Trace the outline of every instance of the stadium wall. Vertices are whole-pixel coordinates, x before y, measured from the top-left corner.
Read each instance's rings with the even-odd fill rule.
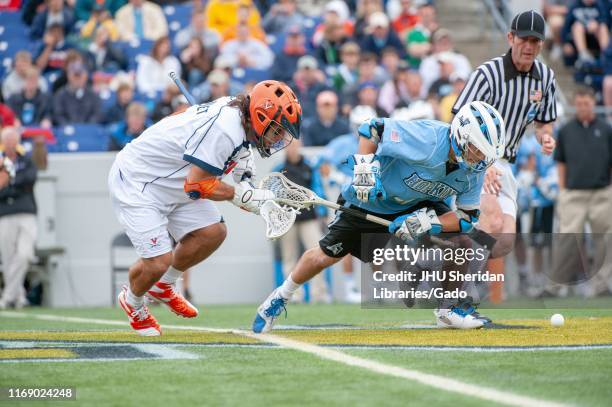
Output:
[[[56,257],[57,267],[52,268],[46,294],[46,303],[51,306],[101,306],[111,304],[111,240],[122,230],[114,215],[108,195],[107,175],[114,158],[114,153],[50,154],[48,171],[40,173],[36,191],[39,208],[39,248],[58,246],[65,248],[65,254]],[[273,288],[274,280],[271,243],[266,240],[263,220],[234,207],[229,203],[218,204],[228,226],[228,238],[217,252],[202,264],[194,268],[191,278],[192,292],[197,302],[208,303],[257,303]],[[265,174],[283,157],[257,161],[258,174]]]

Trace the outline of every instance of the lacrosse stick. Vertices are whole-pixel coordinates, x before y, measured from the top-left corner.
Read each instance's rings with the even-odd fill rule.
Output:
[[[295,208],[286,206],[282,207],[279,204],[272,200],[267,200],[260,208],[260,214],[266,224],[266,236],[268,240],[275,240],[286,234],[293,225],[296,219],[296,215],[300,212]]]
[[[275,201],[282,204],[291,206],[300,209],[307,209],[314,205],[321,205],[336,210],[342,211],[352,216],[378,224],[383,226],[388,227],[392,222],[383,218],[373,215],[351,208],[342,206],[336,203],[322,199],[310,190],[294,183],[288,179],[283,174],[276,172],[272,172],[260,181],[260,188],[272,191],[275,195]],[[440,246],[447,247],[456,247],[453,243],[435,236],[430,236],[431,242]]]
[[[176,74],[174,71],[170,71],[169,76],[187,100],[190,106],[192,106],[196,104],[195,98],[191,95],[191,94],[186,88],[180,79]]]

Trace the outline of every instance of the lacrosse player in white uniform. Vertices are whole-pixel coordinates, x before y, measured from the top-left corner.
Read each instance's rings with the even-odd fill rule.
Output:
[[[123,288],[118,297],[119,303],[126,313],[133,329],[143,336],[156,336],[162,334],[159,325],[144,303],[145,295],[166,305],[177,315],[189,318],[196,317],[199,311],[177,291],[175,285],[182,272],[204,260],[220,246],[226,235],[226,229],[219,211],[212,201],[228,200],[245,210],[258,214],[262,203],[274,197],[271,192],[255,188],[248,180],[255,172],[251,144],[265,158],[286,147],[294,138],[298,138],[301,118],[301,107],[293,91],[284,83],[270,80],[258,83],[248,95],[221,98],[211,103],[192,106],[184,112],[167,117],[146,130],[143,134],[124,148],[117,156],[108,180],[114,211],[140,257],[129,271],[129,286]],[[231,172],[236,183],[235,187],[221,181],[222,177]],[[171,237],[178,243],[173,251]]]

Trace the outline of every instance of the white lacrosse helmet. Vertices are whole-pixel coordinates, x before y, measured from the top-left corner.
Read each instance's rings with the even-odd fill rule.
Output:
[[[452,147],[458,162],[461,166],[475,172],[483,171],[493,164],[497,159],[503,157],[505,146],[505,125],[503,119],[497,110],[489,104],[479,101],[474,101],[462,107],[457,113],[451,123],[450,138]],[[475,160],[474,156],[480,158]]]

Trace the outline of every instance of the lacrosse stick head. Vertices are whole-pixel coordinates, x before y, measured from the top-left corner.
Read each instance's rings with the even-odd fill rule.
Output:
[[[260,208],[260,213],[266,224],[266,237],[270,240],[276,240],[288,232],[295,222],[297,213],[299,213],[295,208],[287,207],[283,207],[271,200],[267,200]]]
[[[314,192],[291,181],[285,177],[282,173],[276,172],[272,172],[261,180],[259,188],[268,190],[273,192],[275,196],[275,201],[282,204],[291,206],[298,209],[309,208],[318,198]]]

